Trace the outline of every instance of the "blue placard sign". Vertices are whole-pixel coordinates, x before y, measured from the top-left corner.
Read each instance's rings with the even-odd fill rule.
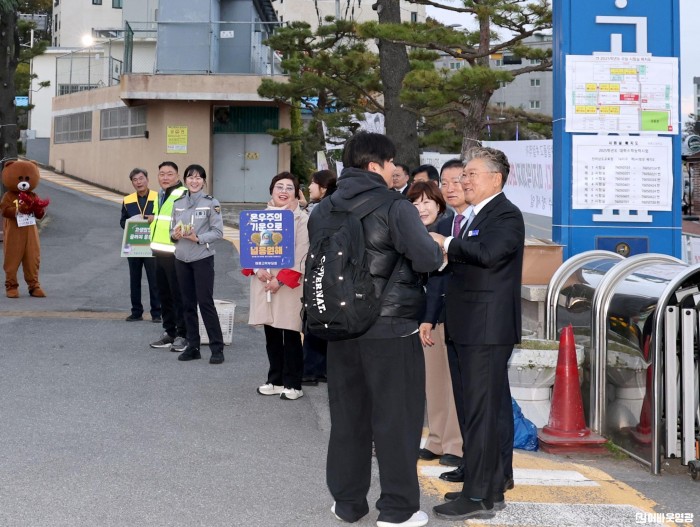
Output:
[[[554,51],[554,140],[553,239],[564,246],[565,259],[582,252],[595,249],[602,235],[611,247],[620,247],[622,252],[647,251],[680,257],[682,252],[681,231],[682,182],[680,153],[679,54],[679,0],[561,0],[553,3]],[[645,239],[643,244],[628,241]]]
[[[240,262],[242,268],[289,268],[294,266],[295,259],[294,250],[294,219],[293,212],[288,210],[247,210],[240,213],[239,221],[240,229]]]

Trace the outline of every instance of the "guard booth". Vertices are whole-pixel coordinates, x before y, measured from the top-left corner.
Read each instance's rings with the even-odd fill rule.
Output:
[[[683,464],[690,464],[692,479],[699,479],[698,427],[700,423],[698,388],[698,344],[700,340],[700,265],[691,266],[671,256],[650,253],[624,258],[612,251],[588,251],[568,259],[550,281],[546,299],[546,337],[555,340],[563,327],[573,324],[576,343],[584,346],[585,357],[583,387],[585,414],[591,430],[610,439],[632,457],[650,466],[652,474],[659,474],[662,456],[669,458],[680,457]]]

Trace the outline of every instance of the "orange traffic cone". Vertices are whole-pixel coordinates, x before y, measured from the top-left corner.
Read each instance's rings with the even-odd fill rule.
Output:
[[[651,400],[652,378],[653,374],[652,365],[647,367],[646,378],[646,389],[641,411],[638,425],[630,430],[630,432],[635,440],[640,443],[646,445],[651,444]],[[646,338],[644,345],[644,358],[649,361],[650,340],[650,336]]]
[[[580,387],[575,345],[572,325],[563,329],[560,340],[558,359],[549,420],[548,425],[538,431],[538,437],[541,448],[546,452],[552,453],[587,452],[604,452],[603,446],[607,440],[601,436],[594,434],[586,427],[583,412],[583,405]]]

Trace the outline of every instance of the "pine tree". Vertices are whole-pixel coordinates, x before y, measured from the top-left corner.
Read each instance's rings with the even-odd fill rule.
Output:
[[[552,15],[548,0],[532,0],[528,2],[517,0],[462,0],[462,6],[445,5],[433,0],[410,0],[414,3],[438,7],[456,13],[468,14],[474,17],[476,29],[457,30],[430,19],[424,24],[390,24],[366,23],[361,26],[360,34],[368,38],[384,39],[419,50],[426,50],[464,60],[469,66],[453,72],[427,67],[414,68],[404,79],[401,101],[426,121],[450,115],[457,118],[461,132],[461,149],[464,153],[482,137],[482,131],[488,127],[528,120],[543,123],[551,120],[543,116],[523,116],[521,112],[512,112],[499,121],[489,121],[487,117],[491,97],[501,84],[510,82],[516,76],[536,71],[551,70],[551,51],[527,46],[523,41],[537,33],[551,28]],[[514,70],[497,70],[490,67],[490,55],[505,52],[530,63]],[[503,40],[499,39],[498,29],[509,36]],[[424,65],[429,62],[430,55],[424,55],[421,61]]]
[[[259,95],[303,109],[311,115],[308,127],[304,130],[300,124],[289,129],[270,131],[275,137],[276,142],[300,143],[295,147],[297,152],[308,160],[315,151],[324,149],[325,143],[342,144],[359,125],[357,121],[363,118],[365,112],[384,112],[379,95],[381,91],[378,59],[355,34],[355,24],[351,21],[329,19],[314,32],[306,22],[295,22],[278,30],[267,40],[267,44],[282,55],[282,66],[288,75],[287,82],[264,78],[258,90]]]

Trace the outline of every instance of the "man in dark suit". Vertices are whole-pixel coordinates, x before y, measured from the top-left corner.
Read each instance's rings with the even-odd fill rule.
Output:
[[[464,484],[460,497],[433,508],[436,516],[452,520],[493,517],[495,511],[505,507],[503,498],[504,474],[500,445],[501,428],[498,424],[505,409],[504,400],[510,400],[507,378],[507,365],[514,345],[520,341],[521,329],[520,294],[524,240],[524,222],[520,210],[508,200],[502,192],[510,167],[504,152],[489,148],[477,148],[469,153],[462,180],[466,200],[474,207],[473,214],[457,236],[432,235],[444,248],[448,256],[452,272],[446,295],[446,328],[457,352],[462,388],[464,457]]]
[[[409,186],[409,168],[406,164],[397,163],[394,170],[392,174],[392,187],[395,191],[400,192],[404,197],[407,194]]]

